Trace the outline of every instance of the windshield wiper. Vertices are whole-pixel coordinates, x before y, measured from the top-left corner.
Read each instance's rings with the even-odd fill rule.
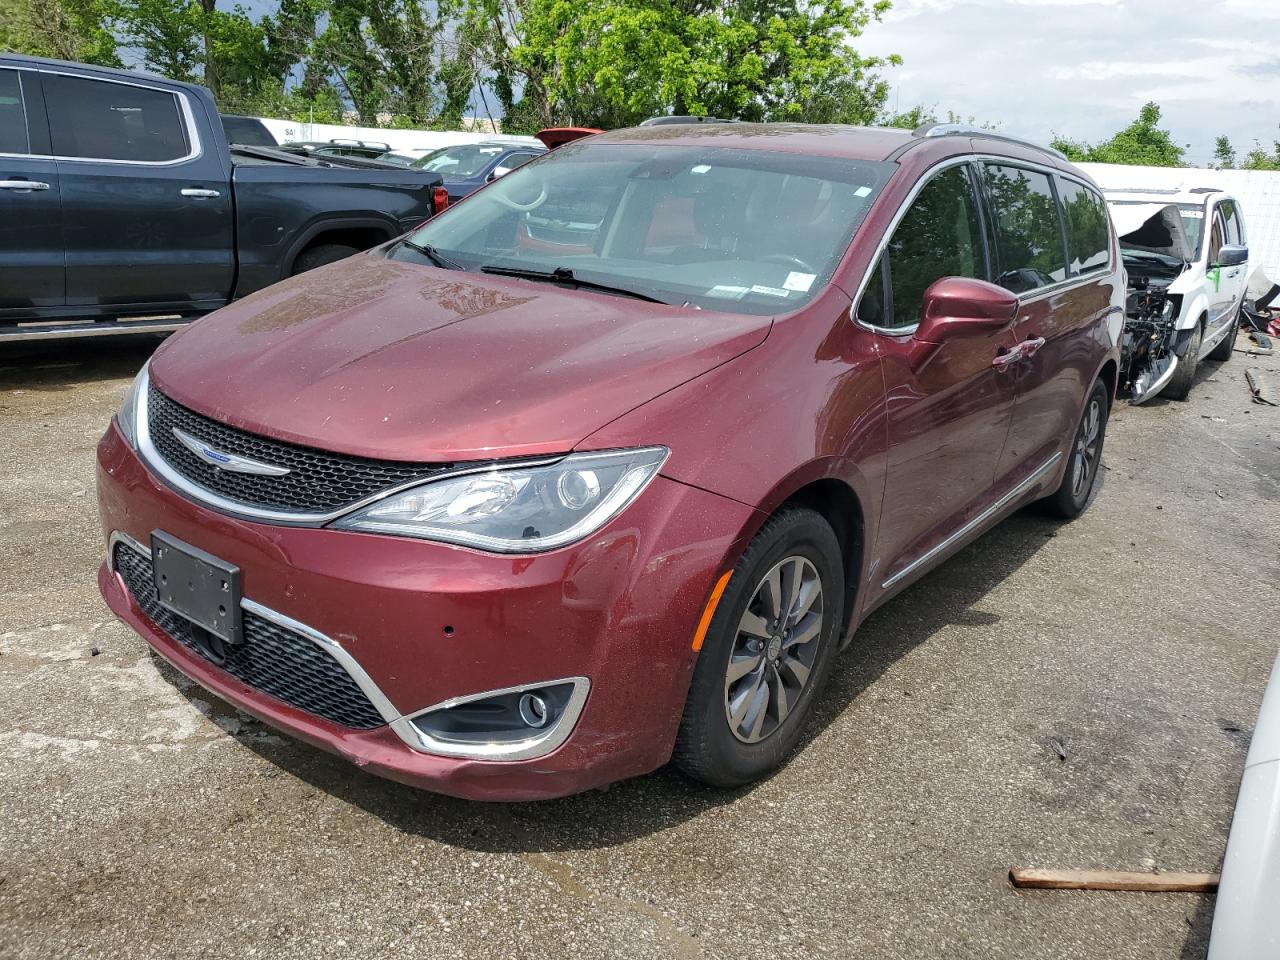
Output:
[[[483,273],[559,284],[629,297],[652,303],[669,304],[669,302],[635,290],[593,281],[577,277],[571,269],[566,267],[558,267],[550,271],[541,271],[515,267],[506,267],[498,265],[488,265],[480,267]]]
[[[461,270],[465,271],[465,267],[440,253],[434,246],[416,243],[411,240],[404,240],[404,244],[410,248],[428,257],[436,266],[447,269]]]

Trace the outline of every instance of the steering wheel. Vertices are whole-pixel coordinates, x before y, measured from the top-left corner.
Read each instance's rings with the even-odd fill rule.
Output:
[[[793,265],[799,267],[802,272],[816,275],[820,272],[804,260],[795,256],[783,253],[772,253],[761,258],[761,262],[780,263],[786,265]]]
[[[536,199],[527,204],[522,204],[505,195],[505,191],[499,185],[493,192],[494,198],[507,207],[520,212],[529,212],[541,206],[547,200],[547,189],[545,181],[541,181],[541,187],[540,192]]]

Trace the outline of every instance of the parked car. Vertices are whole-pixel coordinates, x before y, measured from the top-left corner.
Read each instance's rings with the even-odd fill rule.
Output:
[[[226,139],[230,144],[277,148],[279,143],[261,119],[244,116],[221,114],[221,119]]]
[[[437,177],[378,165],[358,169],[344,162],[297,157],[264,147],[229,146],[213,98],[205,88],[142,74],[0,53],[0,341],[171,330],[234,299],[279,280],[393,238],[428,217],[443,204]]]
[[[1116,380],[1124,278],[1101,193],[1061,155],[979,130],[908,131],[739,125],[731,132],[694,126],[616,131],[573,143],[500,179],[401,240],[239,301],[168,340],[140,374],[100,445],[98,484],[107,557],[98,580],[109,607],[178,669],[246,712],[384,776],[462,797],[515,800],[568,794],[675,763],[705,783],[733,787],[769,774],[798,743],[838,651],[867,615],[1013,511],[1036,500],[1063,519],[1082,513],[1094,487]],[[527,226],[550,207],[579,230],[536,238]]]
[[[377,159],[391,149],[387,143],[344,139],[332,139],[327,141],[302,141],[285,143],[282,147],[285,151],[313,155],[335,157],[354,157],[366,159]]]
[[[1230,360],[1249,274],[1249,259],[1243,215],[1239,202],[1226,193],[1208,188],[1183,192],[1150,190],[1105,192],[1129,278],[1121,385],[1132,403],[1142,403],[1158,395],[1181,400],[1189,395],[1200,359]]]
[[[457,202],[493,180],[546,153],[547,148],[538,144],[517,144],[496,141],[455,145],[438,149],[408,163],[412,168],[441,175],[451,202]],[[391,160],[390,156],[384,155],[384,159]]]

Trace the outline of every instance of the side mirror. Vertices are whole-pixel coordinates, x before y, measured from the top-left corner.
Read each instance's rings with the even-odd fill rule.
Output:
[[[1243,245],[1225,245],[1220,248],[1217,260],[1210,266],[1215,266],[1225,268],[1238,266],[1244,264],[1248,261],[1248,247]]]
[[[925,291],[921,319],[914,336],[917,340],[934,343],[941,343],[951,339],[986,336],[1007,328],[1015,318],[1019,302],[1017,296],[1004,288],[982,280],[952,276],[938,279]]]
[[[511,172],[515,168],[499,165],[490,173],[486,180],[490,182],[499,178]]]

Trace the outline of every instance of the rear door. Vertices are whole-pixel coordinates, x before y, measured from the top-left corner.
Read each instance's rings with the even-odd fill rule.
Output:
[[[1096,327],[1105,323],[1112,304],[1112,286],[1107,280],[1111,254],[1109,220],[1103,199],[1083,184],[1018,160],[985,161],[983,171],[996,237],[997,283],[1020,296],[1014,334],[1019,359],[1010,367],[1016,379],[1017,396],[1009,433],[997,472],[997,490],[1008,490],[1054,472],[1066,441],[1073,434],[1100,357]]]
[[[42,70],[41,75],[54,154],[58,162],[65,219],[67,304],[88,306],[189,304],[212,307],[228,298],[234,281],[235,263],[230,183],[216,145],[202,140],[193,112],[204,108],[178,88]]]
[[[35,317],[42,308],[56,308],[65,304],[65,273],[59,177],[56,163],[49,157],[48,134],[43,121],[44,112],[38,75],[31,70],[0,67],[0,311],[10,318]]]
[[[859,301],[857,320],[879,334],[878,347],[883,358],[888,416],[887,485],[876,547],[888,588],[928,558],[991,503],[994,476],[1010,423],[1014,394],[1014,377],[993,362],[1014,344],[1011,332],[955,339],[940,345],[923,345],[912,336],[919,322],[925,292],[934,281],[949,276],[989,278],[983,220],[970,163],[950,165],[929,176],[898,223]]]
[[[1228,226],[1222,203],[1215,203],[1206,226],[1208,246],[1206,264],[1206,293],[1209,301],[1208,320],[1202,344],[1207,343],[1233,313],[1233,283],[1236,278],[1231,274],[1244,275],[1241,267],[1222,268],[1218,265],[1221,248],[1229,243]]]

